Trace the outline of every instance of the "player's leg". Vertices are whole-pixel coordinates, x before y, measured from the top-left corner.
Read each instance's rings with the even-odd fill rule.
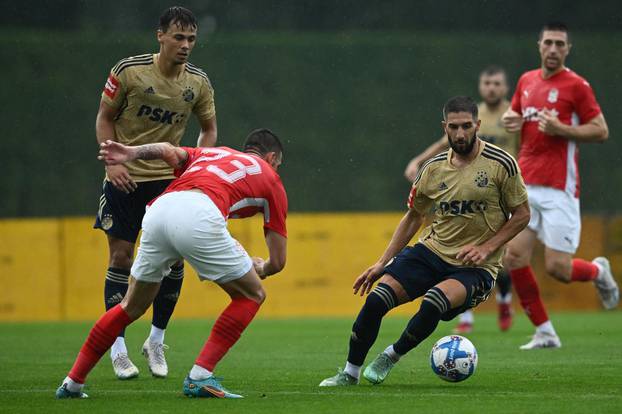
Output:
[[[81,387],[85,380],[86,376],[105,352],[112,346],[120,332],[134,320],[141,316],[152,303],[158,291],[162,278],[168,271],[172,263],[179,259],[179,255],[175,249],[171,247],[167,231],[171,218],[166,209],[158,208],[154,205],[147,213],[143,222],[143,233],[138,254],[132,266],[129,288],[121,303],[112,308],[100,318],[91,331],[80,352],[68,377],[57,392],[57,398],[75,398],[81,395]]]
[[[453,330],[454,333],[459,334],[467,334],[471,333],[473,329],[474,319],[474,314],[472,310],[467,310],[459,315],[458,323]]]
[[[180,295],[184,276],[184,264],[183,260],[172,265],[169,274],[163,279],[158,293],[153,304],[153,310],[152,323],[149,335],[144,342],[142,349],[142,353],[146,358],[150,371],[154,377],[165,378],[168,373],[168,368],[165,357],[164,352],[169,347],[164,344],[165,332]],[[170,184],[171,180],[159,180],[140,184],[144,204],[146,204],[162,192]]]
[[[108,311],[95,323],[81,349],[69,373],[56,393],[57,398],[84,398],[87,396],[82,391],[87,376],[107,350],[112,346],[119,334],[125,327],[145,313],[152,302],[159,288],[159,283],[137,281],[131,277],[128,290],[121,303],[116,305]]]
[[[109,258],[109,265],[106,275],[104,292],[105,306],[107,311],[120,303],[125,296],[128,289],[128,280],[134,252],[134,244],[125,240],[120,239],[108,234]],[[123,329],[118,336],[111,348],[110,355],[115,375],[120,379],[130,379],[136,377],[139,373],[138,369],[129,358],[125,340],[125,329]]]
[[[107,235],[109,254],[108,268],[106,272],[104,292],[104,299],[105,309],[108,310],[120,303],[126,293],[135,244],[140,228],[140,219],[136,224],[133,219],[136,204],[141,202],[137,197],[137,191],[128,194],[115,188],[110,182],[105,181],[103,186],[98,213],[94,227],[102,229]],[[138,369],[129,359],[123,330],[112,347],[110,354],[115,375],[120,379],[128,379],[138,376]]]
[[[353,385],[358,383],[362,366],[369,350],[376,340],[381,324],[382,318],[393,308],[421,296],[432,282],[430,275],[430,266],[426,260],[430,250],[417,243],[414,247],[405,247],[385,268],[386,274],[382,276],[377,286],[370,292],[353,325],[349,343],[349,350],[345,368],[334,376],[321,381],[320,386],[330,386]],[[372,365],[377,369],[374,373],[366,369],[363,375],[369,380],[374,382],[377,371],[386,377],[393,364],[384,351],[375,360],[380,361]]]
[[[498,272],[497,279],[496,278],[497,293],[496,298],[498,310],[498,324],[501,331],[506,331],[512,326],[513,312],[511,306],[511,300],[512,296],[511,291],[512,286],[511,277],[506,269],[504,268]]]
[[[524,350],[549,347],[560,347],[561,343],[552,323],[549,319],[545,306],[540,295],[539,287],[533,270],[530,264],[536,237],[542,233],[542,216],[538,205],[530,200],[530,204],[532,216],[528,227],[508,242],[504,261],[508,268],[514,288],[519,298],[521,305],[529,319],[536,328],[535,334],[530,342],[520,347]]]

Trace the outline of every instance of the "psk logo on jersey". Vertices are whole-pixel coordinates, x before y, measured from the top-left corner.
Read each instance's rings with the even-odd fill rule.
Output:
[[[191,87],[187,87],[182,94],[184,101],[189,102],[190,102],[194,99],[195,95],[193,90]]]
[[[147,94],[155,94],[155,91],[153,87],[151,86],[148,87],[148,88],[144,90],[144,93]]]
[[[182,118],[183,118],[184,114],[179,114],[175,112],[156,107],[152,107],[147,105],[142,105],[139,109],[137,113],[136,117],[148,116],[148,119],[155,122],[159,122],[164,124],[168,124],[179,123]]]
[[[487,210],[487,204],[485,200],[451,200],[449,201],[441,201],[438,206],[438,210],[440,210],[441,214],[454,215],[462,215],[471,213],[482,212]]]
[[[554,88],[550,90],[548,95],[547,100],[549,103],[553,103],[557,102],[559,93],[558,89]]]
[[[487,186],[488,184],[488,179],[486,171],[481,170],[477,172],[476,176],[474,181],[478,187],[483,188]]]

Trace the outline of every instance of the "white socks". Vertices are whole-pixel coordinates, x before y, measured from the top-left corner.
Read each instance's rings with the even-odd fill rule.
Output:
[[[205,368],[202,367],[195,364],[192,368],[189,374],[190,379],[195,380],[203,380],[208,378],[212,376],[214,374],[213,373]]]
[[[151,325],[151,329],[149,337],[149,342],[154,343],[163,344],[164,340],[164,338],[165,330],[158,328],[153,325]]]
[[[512,294],[510,293],[505,294],[507,295],[503,295],[499,293],[497,293],[496,296],[496,300],[498,304],[510,304],[512,300]]]
[[[541,333],[550,335],[555,336],[557,336],[556,332],[550,320],[549,320],[536,327],[536,333]]]
[[[394,350],[393,345],[389,345],[383,352],[384,353],[395,363],[398,362],[401,357],[401,355],[400,355]]]
[[[361,366],[357,366],[352,364],[348,362],[347,361],[344,370],[344,372],[353,377],[359,380],[361,371]]]
[[[123,353],[127,354],[127,350],[124,337],[117,337],[115,341],[110,349],[110,355],[112,360],[114,360],[119,354]]]
[[[474,318],[473,311],[471,310],[467,310],[461,314],[460,317],[459,321],[460,323],[471,324],[471,326],[474,322]]]
[[[85,384],[80,384],[74,381],[71,378],[67,377],[63,380],[63,384],[67,384],[67,390],[71,392],[80,392]]]

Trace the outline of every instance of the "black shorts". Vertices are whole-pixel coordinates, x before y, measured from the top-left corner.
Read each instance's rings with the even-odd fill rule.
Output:
[[[447,279],[455,279],[465,286],[467,293],[466,301],[462,306],[449,310],[442,316],[442,320],[450,320],[464,311],[477,305],[487,299],[495,284],[494,279],[485,269],[455,266],[447,263],[420,242],[413,246],[404,248],[383,270],[396,279],[403,287],[411,300],[421,297],[432,287]]]
[[[135,243],[141,228],[142,220],[148,203],[162,193],[172,180],[168,179],[161,180],[142,182],[138,182],[136,190],[128,194],[116,188],[111,182],[104,180],[98,213],[93,227],[102,229],[107,234],[113,237],[127,241],[131,243]]]

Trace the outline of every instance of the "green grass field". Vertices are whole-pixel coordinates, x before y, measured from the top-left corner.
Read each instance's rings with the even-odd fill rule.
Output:
[[[321,389],[316,385],[324,378],[330,376],[344,364],[351,320],[337,319],[256,320],[218,368],[216,374],[225,377],[224,386],[247,397],[243,400],[186,399],[181,392],[181,384],[209,332],[211,321],[173,321],[167,334],[170,373],[167,379],[155,379],[150,376],[144,360],[138,351],[149,327],[143,321],[129,328],[127,336],[132,358],[142,371],[138,379],[124,382],[114,379],[107,354],[90,376],[87,385],[88,400],[54,400],[54,391],[70,367],[91,323],[0,324],[0,412],[87,412],[91,414],[123,412],[177,413],[185,412],[309,413],[425,413],[434,412],[491,413],[586,413],[622,413],[622,325],[620,312],[580,314],[555,314],[553,319],[564,344],[560,350],[519,351],[518,346],[526,341],[532,329],[524,316],[518,316],[511,331],[503,333],[498,332],[493,315],[476,314],[476,330],[469,337],[478,349],[479,365],[475,375],[465,382],[456,384],[443,382],[432,373],[427,359],[433,341],[450,332],[454,323],[442,323],[433,335],[398,364],[383,385],[375,386],[363,383],[357,387]],[[398,337],[407,320],[400,318],[388,318],[384,322],[379,339],[371,352],[371,357]]]

